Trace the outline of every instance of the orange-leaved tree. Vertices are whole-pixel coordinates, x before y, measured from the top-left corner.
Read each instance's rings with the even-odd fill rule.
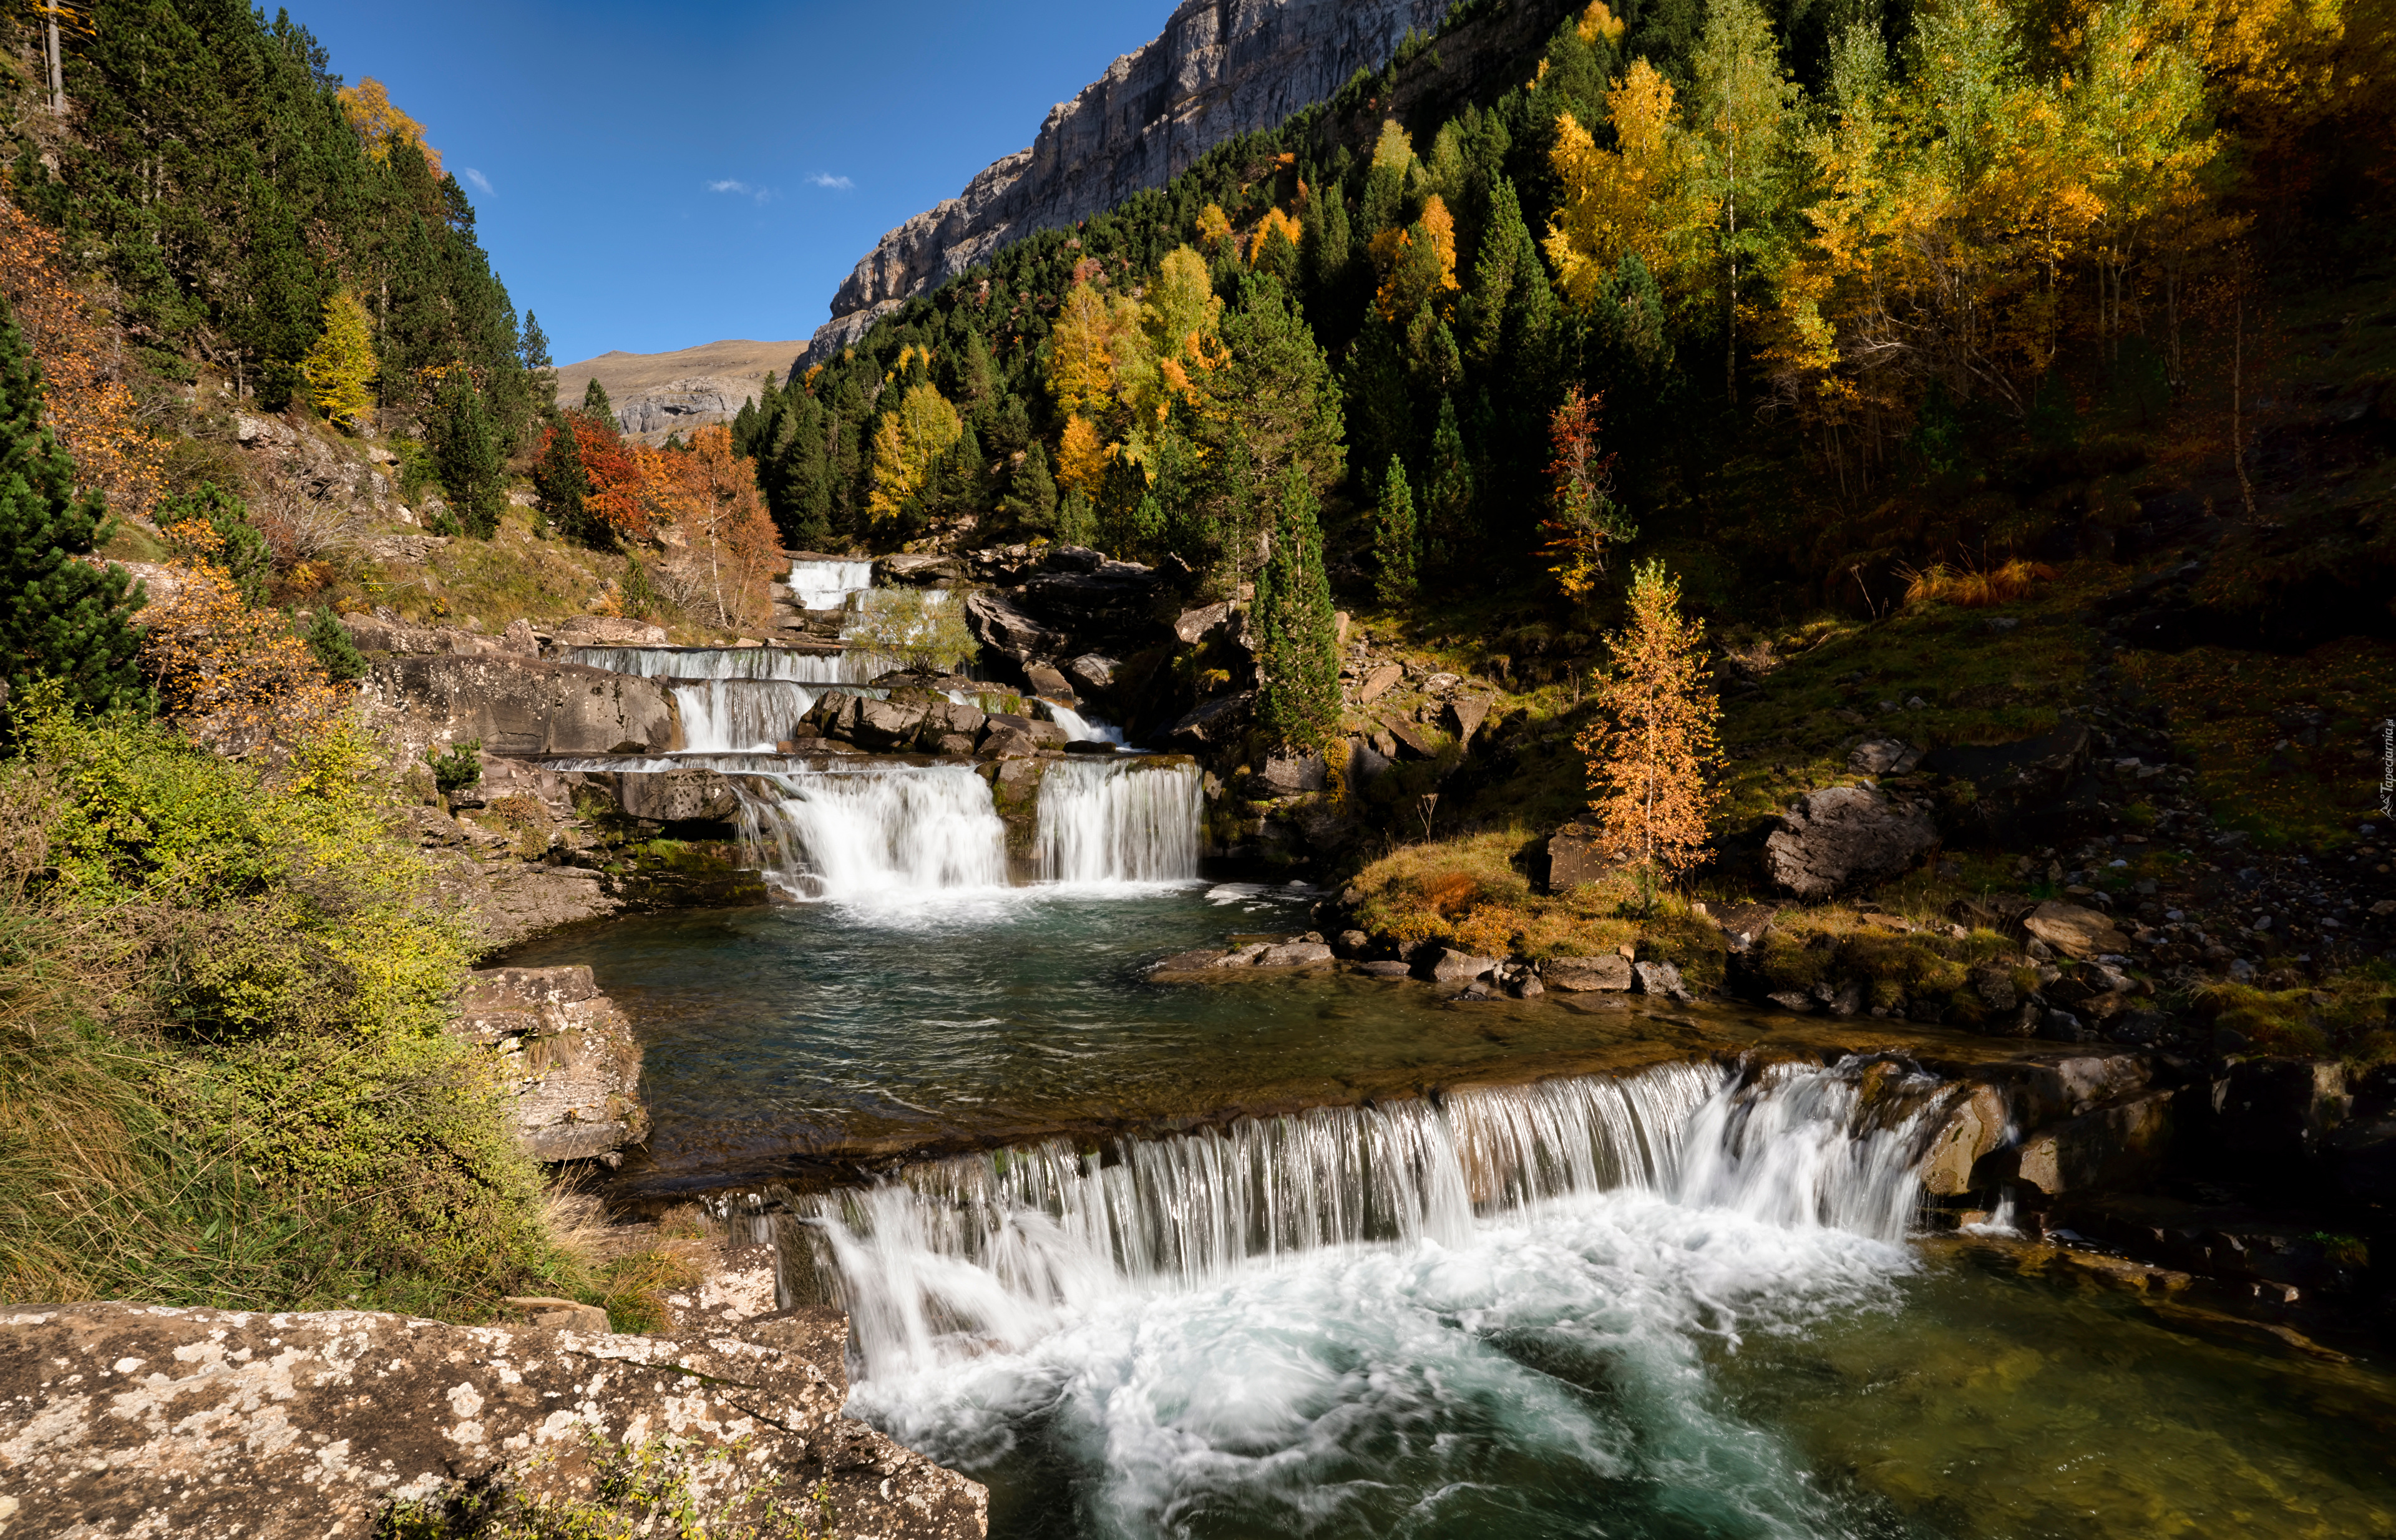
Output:
[[[388,161],[391,144],[396,138],[413,140],[422,152],[433,180],[437,183],[445,176],[440,153],[424,140],[424,126],[391,102],[385,85],[372,77],[363,77],[356,86],[341,86],[336,93],[344,117],[362,139],[366,156],[379,164]]]
[[[1657,870],[1677,873],[1701,862],[1709,842],[1708,816],[1716,796],[1706,777],[1718,757],[1716,728],[1720,709],[1703,648],[1704,624],[1681,614],[1679,583],[1655,560],[1633,564],[1628,624],[1608,639],[1612,667],[1595,694],[1599,718],[1575,740],[1586,758],[1591,811],[1612,855],[1640,866],[1652,905]]]
[[[670,521],[687,544],[674,570],[721,627],[762,620],[770,606],[770,584],[778,565],[778,537],[756,482],[754,460],[735,453],[728,427],[717,425],[699,429],[686,450],[644,450],[640,457],[649,478],[652,502],[661,517]]]
[[[246,603],[235,577],[222,564],[225,538],[206,522],[194,520],[170,526],[165,533],[185,551],[183,559],[170,564],[172,591],[155,595],[137,617],[143,630],[142,660],[166,714],[195,737],[228,754],[246,754],[310,734],[334,716],[339,694],[286,615]]]
[[[121,336],[70,275],[60,237],[4,198],[0,198],[0,296],[5,296],[30,350],[41,365],[49,425],[73,458],[80,490],[101,492],[113,513],[147,519],[163,492],[166,446],[142,424],[138,402],[123,378],[126,358]]]

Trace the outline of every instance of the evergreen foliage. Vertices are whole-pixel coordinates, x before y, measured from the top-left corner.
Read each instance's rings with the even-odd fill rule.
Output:
[[[1284,474],[1272,533],[1272,551],[1258,582],[1256,606],[1261,641],[1258,663],[1260,684],[1258,721],[1264,731],[1279,747],[1319,752],[1336,726],[1339,710],[1336,617],[1323,564],[1323,540],[1315,498],[1304,467],[1293,465]]]
[[[246,503],[237,496],[208,481],[191,492],[165,500],[158,509],[157,519],[162,528],[171,532],[178,524],[197,524],[214,534],[220,546],[207,558],[227,572],[233,581],[244,603],[254,607],[264,604],[273,577],[274,556],[268,540],[250,520]]]
[[[616,418],[609,396],[595,376],[588,379],[580,409],[587,414],[609,423],[616,422]]]
[[[506,505],[506,471],[499,429],[470,371],[455,366],[445,376],[437,389],[428,424],[433,459],[449,502],[449,519],[456,532],[486,540],[496,534]]]
[[[579,453],[578,439],[569,423],[560,422],[548,429],[541,459],[533,473],[539,509],[552,525],[568,538],[590,543],[600,543],[596,534],[605,528],[592,517],[587,505],[593,487]]]
[[[1418,529],[1412,497],[1402,460],[1393,454],[1382,481],[1374,536],[1376,564],[1376,596],[1385,608],[1396,609],[1413,598],[1416,586]]]
[[[315,610],[304,638],[315,660],[336,684],[349,684],[365,675],[367,662],[329,605]]]
[[[138,666],[139,637],[129,621],[140,596],[122,567],[91,565],[83,561],[108,532],[100,500],[76,494],[73,465],[45,423],[41,375],[4,299],[0,301],[0,678],[13,697],[39,679],[56,681],[65,706],[84,713],[146,705],[149,697]]]

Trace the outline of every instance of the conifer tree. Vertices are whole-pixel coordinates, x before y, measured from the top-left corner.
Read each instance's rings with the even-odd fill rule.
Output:
[[[1375,551],[1377,564],[1376,593],[1384,606],[1394,609],[1413,598],[1416,587],[1418,531],[1412,498],[1402,459],[1393,453],[1383,481],[1375,526]]]
[[[1640,864],[1652,905],[1657,871],[1680,872],[1702,861],[1709,842],[1708,816],[1716,796],[1705,776],[1716,759],[1719,708],[1705,654],[1703,623],[1681,615],[1679,580],[1667,576],[1659,561],[1633,564],[1628,625],[1608,638],[1611,670],[1596,694],[1600,717],[1575,740],[1586,758],[1591,811],[1616,857]]]
[[[73,464],[45,423],[41,377],[5,299],[0,299],[0,592],[9,596],[0,606],[0,678],[12,696],[38,679],[54,680],[73,708],[96,712],[121,706],[146,708],[150,699],[138,668],[140,639],[128,620],[140,597],[122,567],[97,568],[78,560],[109,534],[99,498],[76,496]]]
[[[525,316],[519,345],[519,359],[527,378],[527,384],[541,413],[551,412],[555,392],[555,369],[548,339],[534,312],[527,311]]]
[[[358,418],[374,405],[372,388],[378,374],[370,317],[355,296],[344,291],[325,300],[322,329],[300,366],[313,404],[329,420],[346,429],[354,429]]]
[[[1427,526],[1426,551],[1435,567],[1462,561],[1473,546],[1473,479],[1452,396],[1443,396],[1425,475],[1426,490],[1424,512]]]
[[[442,378],[429,423],[433,460],[450,502],[451,517],[459,532],[486,540],[497,532],[505,504],[505,465],[498,427],[468,369],[457,365]]]
[[[1058,494],[1045,448],[1035,441],[1025,452],[1024,458],[1016,470],[1005,508],[1022,529],[1034,533],[1046,533],[1055,524]]]
[[[586,503],[593,489],[570,422],[561,421],[551,426],[541,459],[534,473],[534,480],[540,511],[552,525],[571,538],[589,540],[606,526],[591,516]]]
[[[347,684],[363,676],[367,667],[366,659],[328,604],[315,610],[304,638],[312,653],[327,676],[337,684]]]
[[[1270,559],[1258,585],[1257,611],[1260,631],[1258,721],[1276,744],[1295,750],[1320,750],[1336,726],[1339,709],[1336,620],[1323,564],[1323,544],[1314,495],[1302,468],[1293,466],[1285,475]]]
[[[594,375],[586,383],[586,389],[580,409],[611,424],[615,423],[616,418],[609,396],[601,383]]]

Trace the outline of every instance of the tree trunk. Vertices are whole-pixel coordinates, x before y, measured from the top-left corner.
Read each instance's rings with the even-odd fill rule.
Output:
[[[45,36],[51,112],[62,116],[66,111],[66,100],[63,86],[61,44],[55,9],[45,9]]]

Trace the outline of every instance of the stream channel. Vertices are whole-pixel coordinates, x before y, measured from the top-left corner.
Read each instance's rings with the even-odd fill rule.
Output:
[[[1153,986],[1144,966],[1181,949],[1307,928],[1303,894],[1199,878],[1197,774],[1104,757],[1061,761],[1042,787],[1039,883],[1013,885],[988,785],[965,765],[759,761],[750,838],[787,903],[618,921],[521,949],[512,962],[585,962],[643,1029],[653,1143],[619,1177],[637,1199],[746,1190],[776,1200],[787,1289],[850,1310],[854,1414],[991,1486],[992,1536],[1922,1537],[2396,1536],[2396,1381],[2373,1361],[2327,1361],[2192,1309],[2023,1268],[2017,1246],[1922,1230],[1913,1165],[1940,1089],[1927,1080],[1869,1098],[1853,1069],[1799,1061],[1742,1076],[1718,1067],[1788,1021],[1610,997],[1445,1005],[1428,985],[1339,975]]]

